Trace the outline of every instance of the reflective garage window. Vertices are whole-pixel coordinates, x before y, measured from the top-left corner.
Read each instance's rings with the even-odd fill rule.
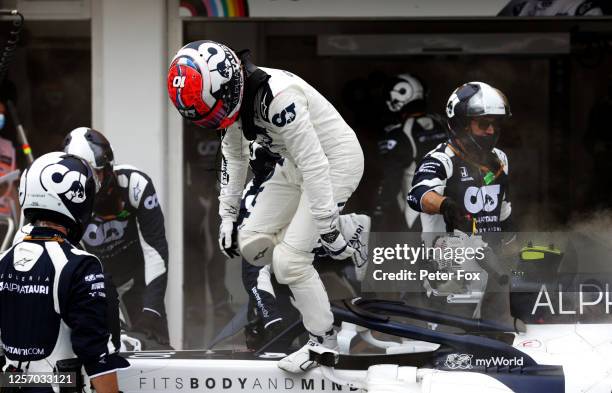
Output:
[[[76,127],[91,123],[91,42],[89,21],[37,21],[27,20],[20,28],[13,23],[15,18],[5,18],[0,23],[0,73],[3,77],[0,89],[0,114],[4,115],[4,121],[0,122],[0,174],[6,174],[18,168],[24,168],[28,166],[16,128],[17,124],[22,124],[29,146],[25,148],[33,154],[34,158],[54,150],[60,150],[62,141],[67,132]],[[0,236],[4,239],[8,221],[18,222],[19,212],[16,194],[18,181],[9,186],[6,182],[0,188]],[[2,8],[15,6],[10,4],[2,4]],[[11,242],[3,244],[6,248]]]
[[[190,18],[184,20],[184,42],[205,39],[222,41],[237,50],[250,48],[255,64],[288,70],[299,75],[326,96],[356,132],[365,154],[365,174],[345,210],[363,212],[375,216],[383,204],[389,207],[400,224],[405,220],[401,202],[409,185],[401,184],[404,171],[415,171],[379,155],[380,143],[391,120],[387,109],[388,77],[404,73],[418,74],[426,88],[427,112],[444,117],[448,98],[455,87],[470,81],[485,81],[503,91],[511,102],[513,120],[502,132],[498,145],[509,157],[513,221],[521,231],[538,231],[569,228],[576,215],[610,207],[610,188],[608,162],[610,147],[605,114],[610,108],[612,58],[608,49],[609,20],[560,18],[556,20],[479,19],[425,20],[301,20]],[[219,222],[217,201],[220,155],[218,134],[186,124],[184,129],[185,177],[185,346],[189,348],[203,347],[234,332],[234,339],[221,341],[221,347],[234,346],[244,348],[245,340],[242,330],[246,316],[247,293],[241,281],[241,262],[237,259],[228,263],[218,250],[217,239]],[[332,271],[320,270],[331,298],[341,298],[360,291],[359,287],[346,286],[336,264]],[[379,191],[383,177],[398,187],[381,202]],[[386,221],[373,230],[378,232],[403,230]],[[239,323],[232,329],[228,323],[235,316]]]
[[[8,66],[7,78],[14,86],[19,118],[24,127],[35,157],[60,148],[63,139],[67,132],[76,127],[91,124],[91,37],[89,21],[37,21],[27,20],[20,35],[20,41],[13,60]],[[14,120],[9,117],[7,126],[2,130],[2,136],[15,141]],[[0,26],[3,32],[0,36],[5,40],[12,26],[4,21]]]

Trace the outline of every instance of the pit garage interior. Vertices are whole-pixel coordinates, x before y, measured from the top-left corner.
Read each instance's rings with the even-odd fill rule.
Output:
[[[521,231],[563,231],[575,225],[606,225],[610,220],[610,185],[601,179],[607,164],[599,152],[610,148],[609,124],[602,123],[601,106],[610,105],[612,98],[612,60],[610,44],[612,29],[609,19],[589,20],[570,18],[515,19],[497,18],[356,19],[268,19],[252,21],[188,20],[184,22],[184,42],[206,39],[228,42],[237,50],[249,48],[255,64],[288,70],[299,75],[327,96],[357,133],[365,153],[366,169],[360,186],[349,202],[347,209],[371,213],[375,206],[375,190],[386,163],[377,156],[376,140],[384,130],[380,119],[385,103],[381,96],[383,75],[414,73],[424,80],[429,91],[428,111],[443,115],[447,99],[454,88],[467,81],[486,81],[502,90],[510,101],[513,117],[511,128],[503,130],[498,146],[508,154],[510,171],[510,192],[514,217]],[[217,223],[215,192],[210,186],[218,174],[219,141],[214,134],[202,132],[187,124],[184,129],[185,181],[185,287],[202,293],[205,289],[196,285],[204,275],[210,277],[209,286],[214,287],[217,274],[206,271],[227,269],[225,282],[231,302],[242,303],[240,281],[228,277],[239,277],[239,263],[220,265],[208,247],[215,248]],[[200,295],[185,294],[186,329],[203,321],[190,325],[189,318],[197,318]],[[209,254],[210,262],[205,265],[199,263],[203,251]]]
[[[501,89],[509,99],[514,117],[509,129],[504,130],[498,145],[509,155],[511,198],[516,225],[523,231],[564,231],[572,226],[595,221],[609,225],[612,187],[606,176],[612,169],[607,153],[612,147],[611,119],[612,103],[612,20],[608,17],[579,18],[565,17],[516,18],[509,17],[351,18],[334,17],[298,18],[230,18],[194,17],[176,18],[165,16],[171,40],[161,33],[151,39],[168,40],[165,68],[178,46],[171,43],[207,39],[225,42],[237,50],[250,48],[255,64],[288,70],[302,77],[327,97],[355,130],[365,152],[366,170],[361,184],[346,209],[369,213],[374,207],[374,191],[386,163],[377,157],[376,141],[381,132],[382,76],[409,72],[417,75],[428,85],[428,111],[442,114],[452,89],[467,81],[484,81]],[[173,311],[183,321],[170,321],[174,347],[190,349],[207,347],[215,335],[246,303],[238,259],[227,263],[217,247],[218,214],[219,135],[184,123],[181,138],[155,136],[150,142],[119,146],[120,160],[159,175],[166,220],[179,223],[167,225],[171,246],[171,269],[182,269],[183,281],[169,286],[174,306],[180,305],[182,312]],[[96,107],[100,101],[96,70],[99,46],[95,18],[39,18],[28,22],[8,75],[18,88],[18,110],[36,156],[58,149],[65,133],[78,126],[101,123]],[[182,159],[171,146],[148,151],[146,144],[170,139],[181,141]],[[129,66],[132,79],[148,67],[145,62]],[[16,140],[10,121],[2,132],[3,139]],[[152,119],[133,119],[134,128],[147,126]],[[165,93],[165,80],[160,78],[154,94]],[[152,170],[142,157],[147,153],[157,162]],[[181,216],[171,205],[178,194],[180,198]],[[11,27],[2,22],[3,36]],[[162,108],[166,108],[167,96],[161,96]],[[162,133],[174,131],[162,123]],[[170,5],[161,8],[169,13]]]

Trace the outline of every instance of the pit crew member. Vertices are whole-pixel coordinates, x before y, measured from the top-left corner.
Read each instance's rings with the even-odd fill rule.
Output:
[[[114,165],[114,155],[112,147],[106,137],[98,131],[84,126],[70,132],[64,140],[64,151],[84,158],[94,169],[101,183],[101,188],[96,197],[93,216],[87,225],[82,240],[86,250],[96,255],[113,278],[124,306],[123,315],[129,330],[140,331],[163,347],[169,345],[168,328],[164,299],[167,281],[168,247],[165,232],[163,213],[153,184],[149,176],[136,168],[126,165]]]
[[[450,137],[449,142],[443,143],[427,154],[418,165],[407,200],[411,208],[422,213],[423,232],[450,232],[457,229],[467,233],[500,232],[510,230],[511,205],[508,190],[508,159],[503,151],[495,147],[500,134],[511,114],[507,98],[502,92],[483,82],[471,82],[458,87],[450,96],[446,109]]]
[[[98,184],[90,166],[81,158],[61,152],[54,152],[40,156],[22,175],[19,190],[19,200],[26,219],[34,225],[31,233],[3,254],[0,260],[0,329],[3,352],[8,363],[5,372],[23,373],[40,372],[54,373],[54,368],[65,370],[68,363],[78,360],[69,370],[80,375],[82,365],[97,392],[118,392],[116,370],[128,368],[130,364],[112,349],[106,317],[107,303],[102,265],[96,257],[74,246],[80,239],[92,211],[96,189]],[[36,391],[53,392],[50,386],[35,389]],[[22,392],[34,389],[21,388]]]
[[[385,232],[400,231],[420,231],[419,213],[410,208],[406,202],[406,197],[416,170],[416,164],[422,159],[425,154],[447,139],[446,126],[438,115],[426,112],[426,88],[418,77],[406,73],[397,75],[391,78],[387,85],[386,99],[385,103],[390,115],[381,133],[378,143],[378,151],[381,159],[384,163],[383,172],[378,190],[376,209],[374,213],[374,230]],[[405,221],[398,220],[397,216],[403,216]]]

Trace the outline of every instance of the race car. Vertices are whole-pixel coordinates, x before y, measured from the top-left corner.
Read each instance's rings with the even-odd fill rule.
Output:
[[[398,302],[364,300],[357,297],[333,309],[336,320],[342,327],[339,335],[369,336],[374,331],[405,339],[400,343],[379,340],[379,347],[386,346],[384,355],[345,355],[333,353],[310,354],[322,365],[301,375],[288,374],[277,367],[276,362],[284,353],[267,352],[265,348],[258,352],[204,351],[173,351],[125,353],[133,367],[119,373],[120,387],[123,392],[188,391],[232,392],[251,391],[273,392],[282,391],[326,392],[363,390],[370,392],[504,392],[530,393],[535,392],[574,392],[609,393],[612,389],[612,324],[524,324],[517,319],[514,326],[502,326],[490,321],[468,319],[411,307]],[[447,333],[392,320],[390,315],[423,320],[462,329],[464,333]]]
[[[279,348],[275,341],[289,342],[305,331],[299,321],[288,327],[279,337],[255,352],[231,351],[173,351],[124,353],[133,367],[119,373],[120,389],[124,392],[191,391],[224,392],[261,391],[328,392],[354,391],[418,393],[465,392],[498,393],[572,392],[612,393],[612,322],[610,318],[612,295],[605,274],[564,273],[559,270],[562,254],[551,245],[539,246],[529,244],[520,251],[520,262],[512,273],[510,297],[511,323],[463,317],[394,301],[356,298],[335,302],[332,308],[338,330],[339,352],[311,353],[311,359],[322,365],[301,375],[286,373],[278,368],[276,362],[292,349]]]

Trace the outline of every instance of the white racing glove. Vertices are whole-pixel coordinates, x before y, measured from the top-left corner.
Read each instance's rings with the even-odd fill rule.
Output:
[[[322,246],[330,257],[337,260],[343,260],[352,256],[356,251],[350,246],[348,244],[344,237],[340,232],[337,224],[338,220],[336,217],[332,222],[329,232],[324,233],[320,233],[320,238]]]
[[[223,220],[220,226],[219,237],[219,242],[220,248],[222,252],[226,257],[231,259],[240,255],[238,250],[237,237],[237,229],[236,229],[233,221],[227,220]]]

